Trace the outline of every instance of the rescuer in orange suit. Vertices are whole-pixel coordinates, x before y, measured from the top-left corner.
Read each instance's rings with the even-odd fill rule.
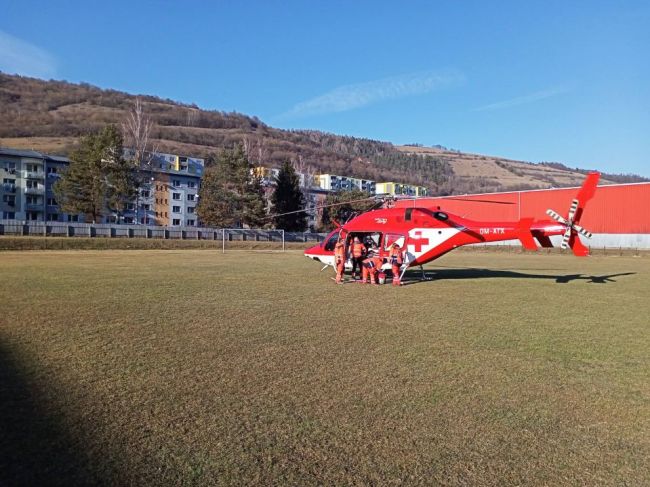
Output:
[[[338,241],[335,246],[334,250],[336,273],[336,283],[342,283],[345,263],[345,243],[343,238],[339,237]]]
[[[356,270],[358,268],[360,276],[362,274],[363,266],[364,254],[366,253],[366,249],[364,245],[360,241],[359,237],[354,237],[351,247],[350,251],[352,264],[352,278],[355,279],[357,278]]]
[[[388,258],[390,263],[392,267],[392,271],[393,277],[392,282],[393,286],[400,286],[400,268],[403,263],[402,253],[401,248],[397,242],[394,242],[391,247]]]
[[[370,284],[376,284],[376,277],[379,270],[380,270],[383,263],[383,259],[379,255],[378,249],[374,247],[370,249],[369,248],[367,258],[363,262],[362,278],[361,283],[365,284],[367,281],[369,275],[370,277]]]

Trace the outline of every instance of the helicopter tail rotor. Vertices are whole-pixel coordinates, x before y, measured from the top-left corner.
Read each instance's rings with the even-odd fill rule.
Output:
[[[576,256],[584,256],[588,255],[588,250],[580,240],[578,234],[588,238],[592,238],[592,233],[587,230],[578,224],[581,218],[587,202],[593,197],[600,174],[596,172],[589,174],[586,179],[576,197],[572,200],[566,219],[552,209],[546,210],[546,214],[565,227],[560,247],[563,249],[570,248]]]

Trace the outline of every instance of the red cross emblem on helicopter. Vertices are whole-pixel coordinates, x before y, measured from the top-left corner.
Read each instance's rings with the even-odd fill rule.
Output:
[[[410,242],[414,247],[415,252],[421,252],[422,250],[422,246],[424,245],[428,245],[429,243],[429,239],[427,238],[423,238],[422,233],[422,231],[416,231],[413,233],[413,237],[418,237],[416,238],[412,238],[411,237]]]

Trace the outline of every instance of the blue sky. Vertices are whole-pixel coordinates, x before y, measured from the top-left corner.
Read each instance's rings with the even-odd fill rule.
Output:
[[[530,161],[559,161],[571,166],[650,175],[650,1],[410,1],[306,1],[192,2],[117,0],[110,2],[0,0],[0,70],[44,78],[88,82],[101,87],[161,96],[207,108],[255,115],[275,127],[312,129],[402,143],[441,144],[451,148]]]

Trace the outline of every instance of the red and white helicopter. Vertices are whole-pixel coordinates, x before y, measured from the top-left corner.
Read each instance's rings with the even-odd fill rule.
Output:
[[[354,237],[360,237],[362,242],[370,240],[380,249],[380,256],[386,257],[392,243],[397,242],[404,251],[404,263],[401,268],[402,276],[409,267],[424,265],[461,246],[472,244],[518,239],[526,250],[537,250],[536,239],[542,247],[553,247],[550,236],[562,236],[561,249],[570,248],[576,256],[587,256],[589,252],[578,235],[590,238],[592,234],[579,225],[586,203],[594,196],[600,173],[594,172],[589,174],[571,204],[566,218],[550,209],[546,212],[553,220],[536,221],[532,218],[523,218],[518,221],[473,221],[441,210],[417,206],[417,200],[414,200],[414,207],[382,208],[365,212],[340,225],[319,244],[305,250],[304,255],[325,265],[321,270],[330,266],[334,267],[334,246],[340,236],[344,238],[347,250]],[[390,270],[390,264],[385,263],[381,269]],[[349,260],[345,268],[352,267]]]

